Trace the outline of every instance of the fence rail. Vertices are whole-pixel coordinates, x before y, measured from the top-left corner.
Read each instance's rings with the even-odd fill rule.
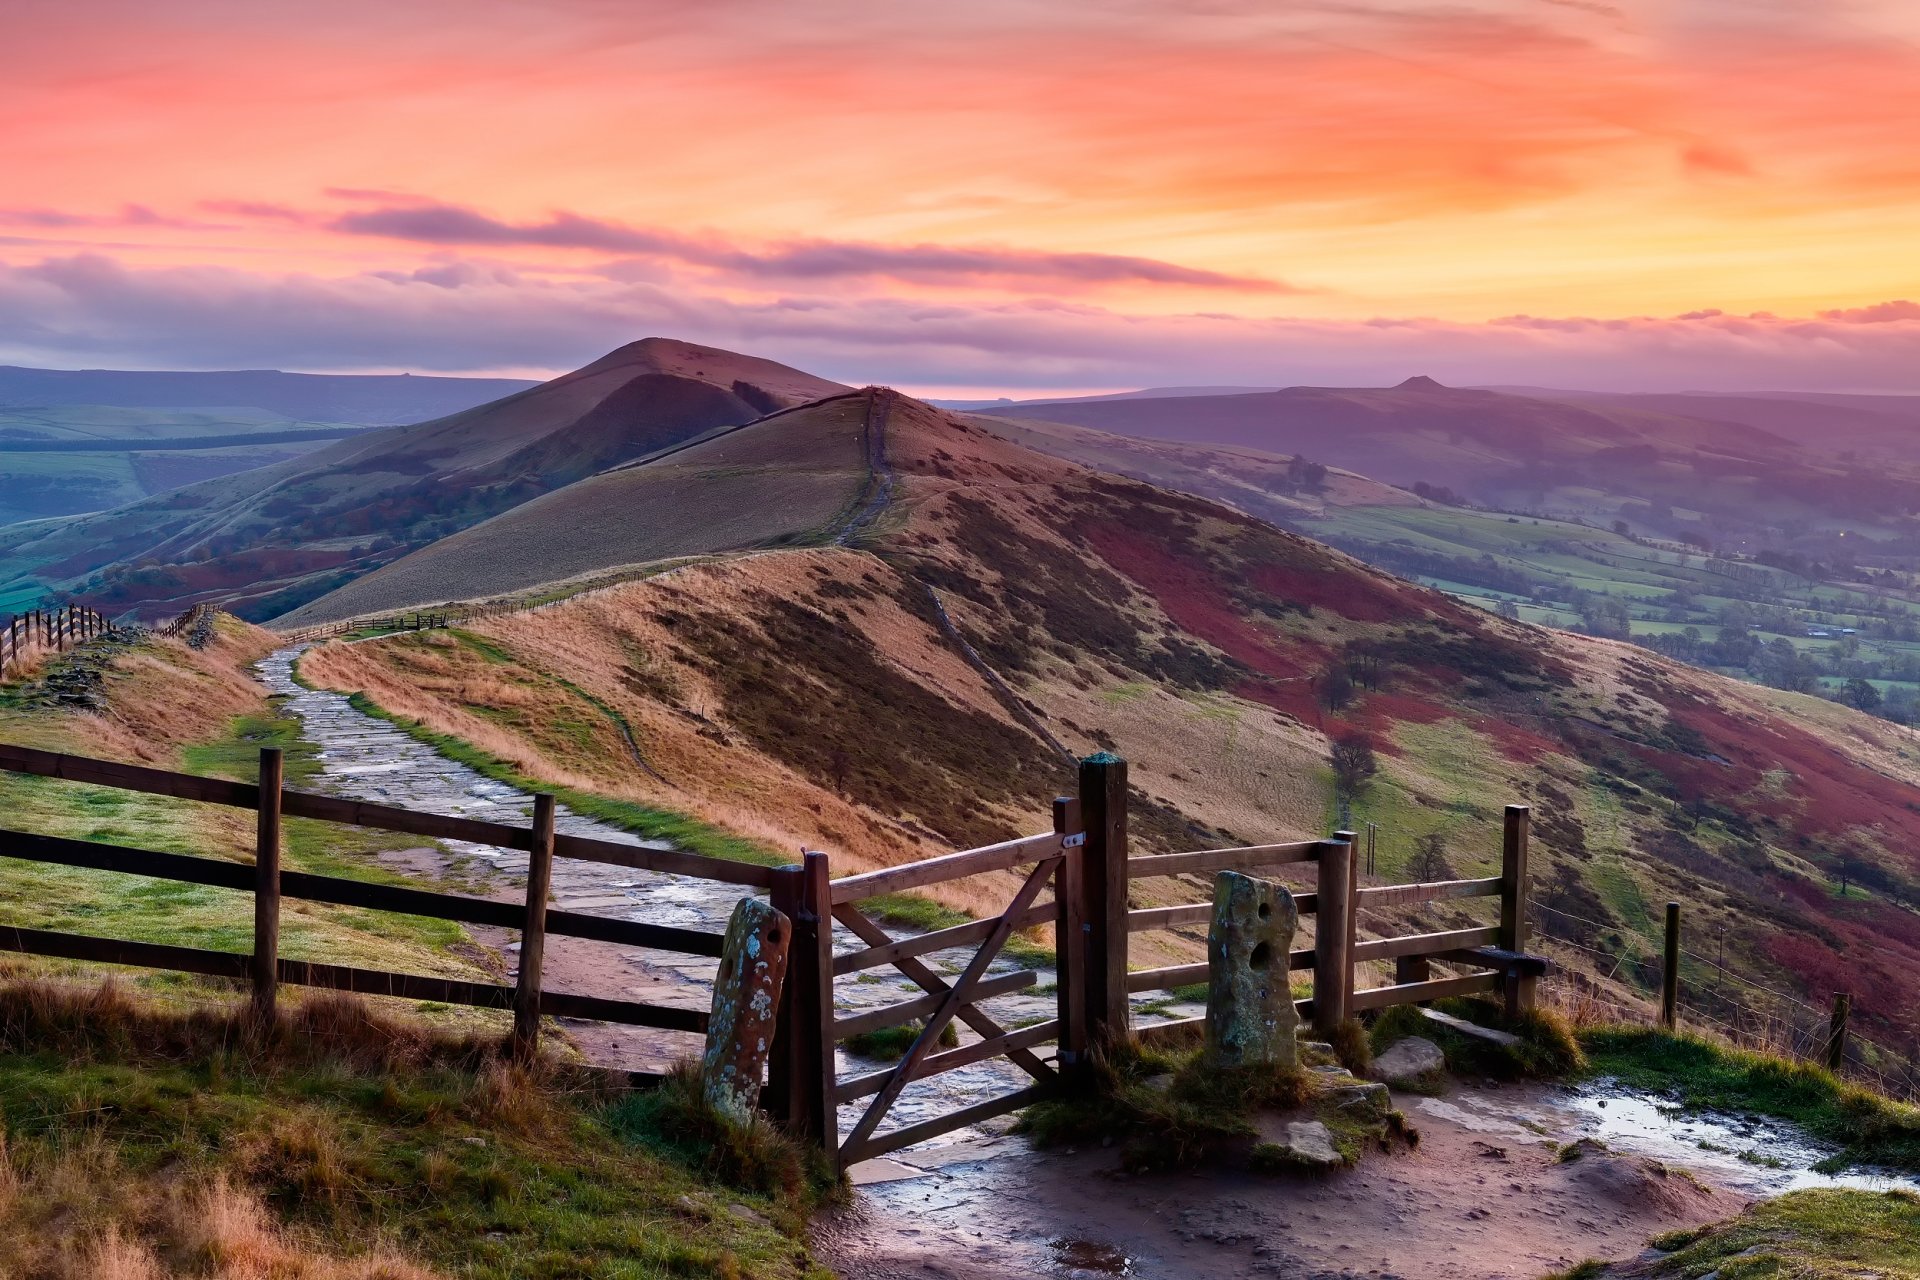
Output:
[[[0,925],[0,950],[69,959],[167,969],[251,982],[256,1010],[270,1015],[280,985],[301,985],[515,1011],[515,1051],[526,1054],[536,1049],[540,1017],[561,1016],[696,1033],[707,1030],[708,1011],[544,990],[540,973],[545,937],[557,935],[709,958],[722,956],[723,935],[548,908],[546,900],[555,855],[710,879],[748,887],[772,885],[772,869],[555,833],[553,797],[538,794],[530,827],[428,814],[285,789],[281,752],[264,748],[260,758],[261,784],[239,783],[0,744],[0,770],[257,811],[258,827],[254,865],[1,829],[0,856],[250,892],[255,900],[254,948],[247,954]],[[278,954],[280,902],[287,898],[517,929],[521,935],[520,975],[512,986],[435,976],[395,973],[281,958]],[[523,902],[514,903],[280,869],[281,822],[288,816],[524,850],[529,854],[528,891]]]
[[[83,643],[109,630],[112,624],[104,615],[89,607],[71,604],[53,609],[37,609],[14,615],[0,632],[0,677],[15,671],[31,654],[50,651],[62,652],[70,646]]]

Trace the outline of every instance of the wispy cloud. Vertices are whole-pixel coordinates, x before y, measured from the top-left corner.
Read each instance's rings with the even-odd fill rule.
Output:
[[[1300,292],[1294,285],[1254,276],[1219,273],[1138,256],[927,244],[894,245],[814,239],[791,240],[759,249],[747,248],[716,237],[698,238],[561,211],[540,222],[509,223],[467,207],[440,203],[410,203],[344,213],[325,224],[339,232],[445,246],[528,246],[590,250],[663,259],[758,279],[805,280],[844,277],[883,277],[921,282],[990,281],[1054,281],[1085,285],[1140,284],[1248,292]]]
[[[0,224],[33,228],[70,230],[100,228],[160,228],[194,230],[233,230],[232,226],[162,214],[143,204],[125,203],[114,213],[96,214],[46,208],[0,209]]]
[[[1147,316],[1056,302],[975,304],[820,294],[751,302],[644,282],[554,281],[478,263],[386,275],[263,275],[226,268],[135,269],[104,255],[86,254],[0,269],[0,361],[34,364],[110,364],[174,367],[410,368],[441,371],[564,370],[640,336],[664,334],[765,355],[845,381],[992,389],[1129,386],[1163,383],[1386,385],[1420,372],[1450,383],[1523,383],[1615,389],[1802,389],[1920,391],[1920,308],[1901,302],[1812,317],[1725,314],[1709,310],[1673,317],[1513,317],[1486,325],[1399,318],[1354,322],[1205,315]]]

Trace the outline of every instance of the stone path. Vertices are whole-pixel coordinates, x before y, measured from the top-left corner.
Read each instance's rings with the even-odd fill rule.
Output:
[[[292,674],[304,644],[275,651],[259,664],[258,676],[302,724],[302,736],[318,748],[321,789],[342,796],[438,814],[509,823],[531,822],[532,796],[438,753],[392,724],[354,709],[344,694],[303,688]],[[553,904],[567,910],[722,933],[742,890],[726,883],[560,858],[553,871]],[[687,1007],[707,1007],[716,961],[553,936],[547,941],[546,976],[553,989]],[[1027,1078],[1005,1060],[992,1060],[910,1085],[889,1114],[888,1127],[913,1123],[1016,1088]],[[453,840],[393,856],[393,865],[438,874],[451,871],[472,877],[489,896],[514,900],[524,884],[526,853]],[[658,1070],[700,1049],[697,1036],[566,1020],[568,1032],[586,1055],[634,1070]],[[888,968],[845,978],[836,983],[836,1004],[841,1014],[918,998],[920,989]],[[1054,996],[1029,991],[984,1002],[982,1007],[1002,1025],[1019,1026],[1054,1016]],[[668,842],[650,841],[557,806],[556,827],[561,832],[643,847],[671,849]],[[477,939],[510,955],[518,947],[511,931],[468,927]],[[971,953],[952,952],[925,957],[938,972],[957,975]],[[871,1072],[881,1065],[840,1054],[841,1076]],[[843,1133],[857,1120],[864,1102],[842,1109]],[[835,945],[842,953],[862,946],[842,932]],[[1040,971],[1036,982],[1044,988],[1053,981],[1051,971]],[[1004,959],[993,967],[997,974],[1017,967]],[[962,1028],[963,1044],[978,1038]]]

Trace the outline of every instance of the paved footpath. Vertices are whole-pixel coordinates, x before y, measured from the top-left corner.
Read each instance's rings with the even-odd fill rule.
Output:
[[[532,796],[442,755],[389,722],[356,710],[344,694],[305,688],[293,678],[293,667],[306,644],[274,651],[258,665],[258,676],[302,724],[302,737],[317,746],[321,789],[345,797],[433,813],[515,824],[531,822]],[[737,885],[561,858],[553,866],[553,904],[562,909],[721,933],[742,892]],[[546,960],[546,979],[556,990],[704,1009],[710,999],[715,960],[550,936]],[[393,855],[389,865],[434,875],[453,873],[469,877],[489,896],[512,901],[523,891],[526,853],[452,840]],[[564,1019],[568,1033],[589,1057],[634,1070],[658,1070],[700,1049],[697,1036]],[[1003,1092],[1027,1077],[997,1059],[910,1085],[890,1114],[888,1127],[915,1122]],[[873,970],[835,985],[839,1014],[901,1002],[923,993],[891,970]],[[642,838],[557,806],[556,827],[561,832],[641,847],[673,849],[672,843]],[[1002,1025],[1021,1025],[1053,1016],[1054,996],[1022,993],[982,1003]],[[518,948],[512,932],[467,926],[476,939],[511,956]],[[970,957],[964,952],[926,956],[936,970],[956,975]],[[840,1055],[841,1075],[871,1072],[877,1064]],[[860,1103],[843,1110],[842,1132],[858,1119]],[[840,951],[860,949],[858,941],[843,933],[835,941]],[[1043,988],[1054,976],[1043,970],[1036,978]],[[1002,959],[995,973],[1015,967]]]

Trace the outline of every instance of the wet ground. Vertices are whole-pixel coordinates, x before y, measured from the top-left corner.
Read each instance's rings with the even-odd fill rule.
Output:
[[[821,1251],[847,1280],[1123,1275],[1174,1280],[1259,1276],[1473,1280],[1540,1276],[1590,1258],[1631,1259],[1658,1232],[1731,1216],[1752,1199],[1810,1185],[1917,1186],[1914,1180],[1855,1174],[1827,1177],[1811,1170],[1828,1152],[1785,1127],[1728,1117],[1689,1115],[1600,1083],[1578,1090],[1532,1085],[1460,1087],[1441,1097],[1397,1097],[1423,1138],[1411,1153],[1372,1156],[1357,1169],[1318,1179],[1216,1172],[1128,1177],[1111,1150],[1034,1153],[1017,1135],[918,1149],[855,1170],[861,1188],[852,1206],[821,1225]],[[1603,1143],[1566,1162],[1561,1149],[1584,1138]]]

